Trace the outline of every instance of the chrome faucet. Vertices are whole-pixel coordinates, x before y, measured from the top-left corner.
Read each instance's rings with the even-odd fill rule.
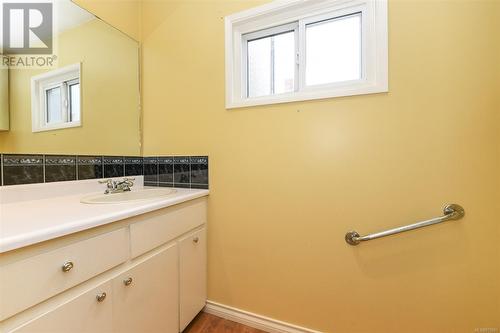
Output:
[[[105,190],[104,194],[111,194],[124,192],[131,191],[131,189],[130,189],[134,184],[134,182],[135,178],[124,178],[123,180],[119,181],[110,179],[104,180],[99,180],[100,185],[101,184],[106,184],[107,186],[106,190]]]

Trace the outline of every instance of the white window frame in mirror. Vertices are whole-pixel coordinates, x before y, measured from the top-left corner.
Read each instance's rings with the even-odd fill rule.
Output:
[[[226,105],[227,109],[261,105],[310,100],[384,92],[388,92],[388,35],[387,0],[290,0],[284,1],[276,0],[271,3],[230,15],[225,18],[225,51]],[[316,86],[306,86],[305,81],[305,26],[309,23],[348,15],[362,13],[361,39],[362,77],[358,80],[354,80]],[[295,21],[298,25],[296,39],[297,46],[296,61],[298,67],[294,91],[285,93],[255,97],[247,97],[247,69],[246,48],[248,37],[260,32],[270,31],[274,28],[293,24]]]
[[[38,132],[54,130],[81,126],[82,112],[82,95],[81,72],[81,63],[77,63],[55,70],[31,77],[31,93],[32,115],[32,132]],[[48,124],[46,117],[47,112],[46,107],[46,90],[59,85],[78,80],[80,89],[80,116],[78,121],[69,121],[53,124]],[[64,107],[68,109],[68,102]]]

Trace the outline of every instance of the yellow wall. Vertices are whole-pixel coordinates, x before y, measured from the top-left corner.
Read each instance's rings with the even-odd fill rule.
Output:
[[[241,109],[229,111],[224,108],[224,16],[258,4],[251,1],[146,1],[143,5],[143,49],[144,155],[169,154],[210,154],[209,251],[209,298],[218,302],[326,332],[437,332],[473,332],[476,327],[500,327],[500,272],[498,211],[499,203],[500,134],[498,65],[499,53],[492,52],[500,39],[499,1],[417,1],[393,0],[389,2],[390,56],[390,93]],[[353,247],[346,245],[343,239],[345,232],[354,228],[364,233],[439,215],[441,205],[456,201],[467,209],[467,217],[463,220]]]
[[[139,41],[141,37],[141,0],[71,0],[75,3],[84,8],[133,38]]]
[[[140,155],[139,112],[139,57],[138,43],[99,20],[94,20],[79,27],[66,31],[59,36],[58,62],[60,67],[80,62],[82,63],[82,127],[36,133],[32,133],[30,86],[31,77],[44,71],[23,69],[11,70],[10,77],[11,130],[0,134],[0,151],[20,153],[49,153],[135,155]]]
[[[9,126],[9,110],[8,87],[8,68],[0,68],[0,131],[4,130],[8,130]]]

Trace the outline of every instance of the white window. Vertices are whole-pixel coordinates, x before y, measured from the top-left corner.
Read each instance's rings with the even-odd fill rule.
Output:
[[[80,64],[75,64],[56,70],[32,77],[32,89],[31,93],[32,101],[32,128],[33,132],[45,131],[71,127],[81,126],[81,95],[80,72]]]
[[[278,1],[226,17],[226,107],[231,108],[354,95],[384,92],[388,91],[387,47],[387,0],[290,0]]]

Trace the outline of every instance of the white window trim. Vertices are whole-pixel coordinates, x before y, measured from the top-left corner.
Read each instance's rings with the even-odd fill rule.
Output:
[[[61,82],[79,79],[80,85],[80,96],[82,96],[81,93],[82,86],[81,81],[81,64],[77,63],[55,70],[31,77],[31,99],[32,121],[32,132],[38,132],[54,130],[81,126],[82,112],[81,102],[82,98],[80,97],[80,119],[79,121],[66,122],[50,125],[46,124],[45,101],[45,92],[48,88],[59,86]]]
[[[237,13],[226,17],[225,24],[226,109],[235,108],[337,97],[388,92],[388,39],[387,16],[387,0],[277,0],[268,4]],[[305,24],[332,13],[350,13],[360,10],[363,14],[362,37],[363,77],[359,80],[349,81],[323,85],[304,87],[305,77],[305,57],[300,57],[299,61],[298,90],[290,93],[249,98],[243,97],[246,90],[245,66],[243,35],[257,31],[291,23],[295,21],[299,21],[299,54],[305,55]]]

